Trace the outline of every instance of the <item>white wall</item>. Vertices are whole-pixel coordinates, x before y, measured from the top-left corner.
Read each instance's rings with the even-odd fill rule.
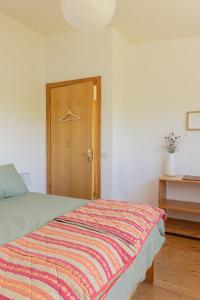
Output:
[[[15,164],[19,172],[26,172],[31,173],[32,181],[30,189],[36,191],[45,191],[44,160],[44,151],[45,133],[44,126],[45,122],[44,109],[43,61],[43,49],[44,45],[43,38],[26,27],[1,13],[0,14],[0,37],[1,41],[0,48],[0,141],[0,164],[13,163]]]
[[[64,34],[59,36],[48,37],[46,40],[46,50],[45,55],[46,59],[45,66],[45,76],[46,82],[54,82],[66,80],[77,79],[101,75],[102,77],[102,151],[103,155],[101,171],[102,173],[101,185],[102,189],[102,196],[105,198],[111,198],[112,194],[112,30],[106,30],[100,33],[89,34],[75,33]]]
[[[181,135],[187,134],[176,156],[178,174],[187,174],[200,175],[200,131],[194,132],[185,131],[185,115],[187,111],[194,110],[200,110],[199,88],[200,86],[200,61],[199,57],[200,49],[200,38],[172,40],[129,45],[116,34],[115,37],[120,48],[120,54],[116,56],[114,64],[118,65],[117,75],[118,79],[114,86],[113,113],[113,133],[114,137],[113,152],[113,198],[152,203],[157,203],[158,193],[158,176],[164,173],[164,167],[165,151],[162,149],[161,144],[164,136],[173,128]],[[176,198],[183,198],[200,201],[199,192],[193,193],[192,187],[187,195],[179,190],[171,191]]]
[[[200,38],[185,39],[146,43],[131,45],[119,34],[113,30],[107,30],[101,33],[91,34],[74,33],[46,38],[46,48],[45,77],[47,82],[52,82],[92,76],[102,75],[102,99],[102,152],[108,155],[107,160],[102,160],[102,197],[156,204],[158,197],[158,177],[164,173],[165,152],[161,145],[163,137],[173,128],[181,135],[185,135],[185,113],[189,110],[199,109],[199,101],[198,97],[200,76],[200,61],[198,57],[200,48]],[[199,153],[200,147],[199,132],[187,132],[187,136],[181,146],[180,151],[177,155],[177,173],[182,174],[200,174]],[[175,191],[175,197],[179,198],[179,191]],[[185,191],[180,196],[187,198]],[[194,196],[195,200],[200,196]]]
[[[163,136],[173,128],[180,134],[188,133],[177,155],[177,173],[182,174],[200,174],[200,132],[185,132],[185,113],[190,110],[199,110],[200,62],[199,56],[200,50],[200,38],[184,39],[145,43],[130,45],[115,30],[106,30],[100,33],[88,34],[72,33],[49,37],[45,39],[45,55],[43,38],[19,23],[0,13],[0,34],[1,38],[0,57],[0,134],[1,138],[0,157],[0,164],[13,162],[20,172],[30,172],[32,176],[32,183],[31,190],[38,191],[45,191],[45,105],[44,82],[52,82],[102,75],[102,153],[106,154],[107,159],[102,159],[102,197],[152,203],[156,203],[158,188],[157,181],[159,176],[164,173],[164,161],[165,153],[161,146]],[[180,196],[186,199],[190,198],[199,201],[199,194],[194,195],[191,188],[188,196],[185,190]],[[173,196],[179,198],[179,190],[170,190]]]
[[[113,113],[113,193],[112,198],[116,199],[127,200],[128,198],[127,193],[130,188],[131,180],[128,179],[127,172],[128,168],[127,163],[128,162],[127,151],[130,141],[128,135],[129,128],[127,128],[126,124],[127,120],[126,113],[128,107],[124,105],[126,98],[128,102],[130,101],[129,96],[129,92],[126,86],[127,78],[127,69],[129,69],[128,62],[128,56],[129,45],[123,37],[115,31],[113,31],[113,109],[112,107]]]

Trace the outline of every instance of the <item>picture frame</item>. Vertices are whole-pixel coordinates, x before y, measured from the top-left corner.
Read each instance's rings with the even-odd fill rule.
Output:
[[[188,112],[187,113],[187,130],[200,130],[200,111],[190,111]]]

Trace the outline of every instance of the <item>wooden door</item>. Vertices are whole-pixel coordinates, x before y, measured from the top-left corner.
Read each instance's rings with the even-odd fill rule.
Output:
[[[53,194],[85,199],[91,199],[100,197],[100,77],[49,84],[47,86],[47,152],[48,188],[48,192]]]

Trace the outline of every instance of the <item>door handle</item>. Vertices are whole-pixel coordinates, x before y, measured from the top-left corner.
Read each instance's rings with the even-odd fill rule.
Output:
[[[87,159],[90,164],[93,160],[93,150],[92,149],[88,149],[87,154]]]

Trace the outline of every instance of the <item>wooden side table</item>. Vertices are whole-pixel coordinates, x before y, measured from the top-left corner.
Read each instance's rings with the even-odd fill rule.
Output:
[[[185,201],[170,199],[167,198],[167,193],[168,183],[172,182],[181,184],[186,185],[190,183],[199,185],[199,192],[200,190],[200,181],[186,180],[182,180],[183,176],[170,177],[168,176],[164,176],[159,178],[159,207],[164,209],[178,212],[187,213],[199,216],[199,222],[196,222],[171,218],[168,218],[166,226],[166,232],[180,235],[190,237],[196,238],[200,239],[200,203],[194,202]]]

